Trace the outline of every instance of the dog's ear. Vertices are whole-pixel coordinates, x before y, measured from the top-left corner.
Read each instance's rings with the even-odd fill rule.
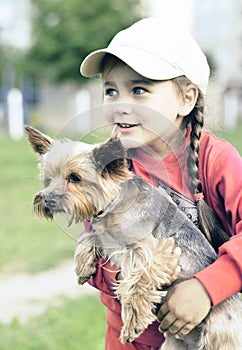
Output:
[[[51,138],[34,128],[29,126],[25,126],[25,130],[26,132],[27,138],[31,146],[34,151],[35,152],[41,156],[48,152],[49,149],[53,141]]]
[[[106,172],[114,174],[118,174],[119,172],[124,170],[124,168],[127,168],[127,165],[125,157],[125,151],[123,146],[121,142],[118,138],[112,138],[95,149],[94,149],[92,153],[94,162],[97,170],[101,172],[103,176]]]

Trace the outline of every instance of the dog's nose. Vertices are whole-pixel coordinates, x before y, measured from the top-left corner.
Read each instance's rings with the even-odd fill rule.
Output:
[[[56,206],[56,199],[52,198],[45,198],[45,203],[47,207],[47,208],[52,209]]]

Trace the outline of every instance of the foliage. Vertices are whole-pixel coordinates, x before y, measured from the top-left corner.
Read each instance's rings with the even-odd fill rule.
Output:
[[[11,325],[0,325],[1,350],[17,349],[18,350],[35,350],[39,349],[52,350],[64,350],[68,349],[73,350],[78,350],[83,349],[89,350],[93,349],[100,350],[104,349],[105,317],[105,310],[99,299],[95,294],[91,296],[84,296],[76,300],[66,300],[63,306],[56,307],[50,306],[44,314],[31,320],[31,321],[25,324],[20,324],[18,320],[13,320]]]
[[[242,124],[238,124],[238,126],[233,130],[222,130],[218,132],[217,133],[218,136],[228,141],[229,142],[237,149],[241,156],[242,156],[242,137],[241,139],[242,131]]]
[[[217,63],[215,59],[214,55],[209,52],[205,52],[206,57],[210,68],[210,76],[214,76],[216,72],[217,67]]]
[[[25,57],[24,65],[27,73],[38,79],[45,78],[58,82],[67,81],[77,81],[80,83],[81,77],[79,71],[80,63],[87,54],[94,50],[106,46],[114,34],[121,29],[136,21],[139,17],[137,13],[139,8],[140,0],[125,0],[121,1],[117,0],[67,0],[32,0],[33,6],[33,14],[32,18],[33,32],[33,45],[29,52]]]
[[[4,52],[2,47],[0,45],[0,77],[2,77],[3,70],[4,60]]]

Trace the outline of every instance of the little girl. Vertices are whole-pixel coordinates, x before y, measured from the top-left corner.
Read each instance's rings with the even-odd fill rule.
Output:
[[[240,155],[230,144],[202,130],[204,119],[203,113],[204,99],[209,77],[209,69],[206,58],[192,37],[180,29],[165,26],[157,19],[147,18],[118,33],[113,39],[107,48],[93,52],[82,62],[81,73],[85,76],[103,75],[103,99],[107,120],[116,127],[131,159],[131,170],[156,186],[162,186],[171,196],[181,210],[198,225],[216,249],[219,247],[218,259],[211,265],[198,273],[191,279],[181,282],[171,289],[158,313],[158,322],[150,325],[146,331],[132,343],[120,344],[119,337],[121,327],[120,304],[114,297],[112,287],[117,274],[117,269],[101,260],[96,274],[89,282],[101,291],[101,300],[107,308],[106,350],[158,350],[164,341],[163,332],[168,336],[174,333],[178,339],[187,334],[205,318],[211,308],[242,289],[242,163]],[[217,226],[213,231],[208,225],[207,213],[211,213],[212,208],[227,234],[222,234]]]

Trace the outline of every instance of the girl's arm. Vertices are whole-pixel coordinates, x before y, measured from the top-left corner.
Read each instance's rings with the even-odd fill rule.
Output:
[[[228,241],[220,247],[218,259],[211,265],[194,276],[202,283],[210,297],[213,305],[217,305],[230,296],[242,290],[242,160],[236,149],[226,141],[212,137],[205,142],[201,142],[200,159],[199,157],[201,180],[203,184],[205,199],[209,206],[214,209],[221,221],[226,231],[231,237]]]
[[[231,145],[224,141],[211,136],[205,142],[201,142],[201,147],[199,159],[200,163],[200,175],[204,190],[205,199],[209,206],[214,209],[221,220],[225,229],[231,237],[228,241],[220,247],[218,259],[212,264],[203,270],[199,272],[191,279],[177,284],[168,295],[165,303],[161,308],[158,315],[159,320],[161,321],[160,330],[165,331],[167,335],[176,334],[177,337],[181,337],[187,334],[197,325],[201,322],[208,313],[211,307],[218,304],[234,294],[242,291],[242,160],[239,154]]]

